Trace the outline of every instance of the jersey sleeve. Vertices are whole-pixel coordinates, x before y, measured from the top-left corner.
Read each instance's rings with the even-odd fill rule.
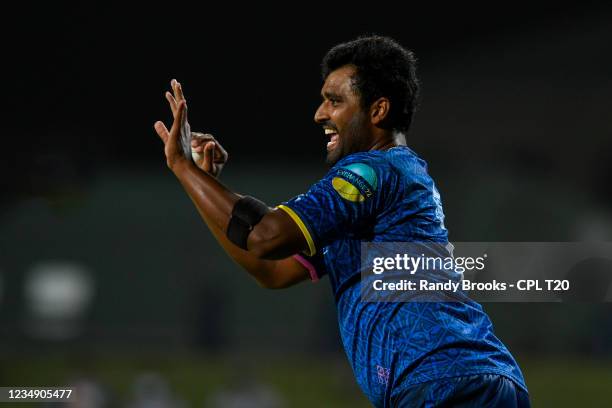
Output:
[[[278,208],[286,212],[296,223],[304,235],[308,244],[306,255],[313,256],[323,248],[332,242],[353,232],[365,225],[371,224],[375,219],[377,214],[384,205],[387,188],[393,183],[393,172],[380,163],[365,159],[345,165],[337,165],[321,180],[313,185],[309,190],[278,206]]]

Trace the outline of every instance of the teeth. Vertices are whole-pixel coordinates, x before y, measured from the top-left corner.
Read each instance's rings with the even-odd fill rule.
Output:
[[[327,128],[325,129],[324,130],[326,135],[333,134],[337,133],[336,132],[336,131],[332,129]]]

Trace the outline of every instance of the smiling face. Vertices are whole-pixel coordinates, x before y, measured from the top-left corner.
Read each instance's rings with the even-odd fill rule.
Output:
[[[327,157],[326,162],[331,166],[348,154],[368,150],[371,144],[372,136],[369,117],[362,109],[359,96],[355,91],[352,85],[352,78],[356,72],[354,66],[346,65],[330,73],[327,77],[321,91],[323,100],[316,112],[314,119],[316,123],[322,125],[326,136],[330,138],[327,147]]]

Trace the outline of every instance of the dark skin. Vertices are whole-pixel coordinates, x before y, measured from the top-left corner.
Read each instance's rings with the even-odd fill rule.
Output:
[[[174,118],[170,131],[161,121],[156,122],[154,128],[163,142],[168,167],[172,170],[193,202],[202,218],[228,255],[250,273],[263,288],[286,288],[309,278],[309,271],[292,256],[308,250],[308,244],[300,229],[287,213],[278,209],[271,209],[254,228],[248,237],[247,250],[241,249],[228,240],[225,234],[234,205],[241,197],[219,182],[216,177],[227,160],[227,154],[218,142],[211,137],[192,142],[192,147],[197,148],[204,155],[197,165],[183,155],[179,141],[182,123],[187,122],[187,108],[181,85],[173,80],[171,84],[174,94],[166,93]],[[330,158],[336,160],[355,151],[384,150],[405,143],[404,135],[379,127],[391,108],[387,98],[378,98],[365,113],[360,104],[360,99],[351,86],[355,70],[351,65],[334,70],[327,78],[321,92],[323,100],[315,115],[315,122],[338,131],[338,141],[328,152],[328,163]]]
[[[355,68],[349,64],[330,73],[326,79],[321,91],[323,101],[315,113],[314,120],[325,128],[330,128],[338,132],[338,142],[331,150],[328,148],[327,160],[328,164],[333,165],[340,159],[349,154],[362,151],[379,150],[386,150],[392,147],[406,144],[404,135],[402,133],[382,128],[382,123],[389,113],[390,102],[387,98],[382,97],[373,102],[367,111],[363,111],[360,98],[353,88],[352,78],[356,72]]]

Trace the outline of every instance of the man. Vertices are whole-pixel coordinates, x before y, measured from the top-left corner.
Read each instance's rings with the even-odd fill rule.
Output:
[[[506,348],[493,334],[491,322],[478,304],[472,301],[452,302],[363,302],[360,297],[360,244],[367,241],[386,242],[394,241],[448,243],[439,194],[427,173],[425,162],[406,146],[405,138],[414,114],[418,89],[414,55],[389,38],[374,36],[359,39],[333,47],[323,59],[322,103],[313,117],[328,137],[327,161],[332,167],[325,177],[311,187],[309,191],[273,208],[249,196],[240,197],[215,179],[228,156],[215,140],[197,133],[192,143],[197,166],[185,157],[178,142],[186,121],[186,105],[180,85],[173,80],[174,95],[166,93],[175,117],[170,131],[159,121],[154,126],[164,143],[167,163],[187,192],[210,229],[227,253],[266,288],[284,288],[308,279],[316,280],[325,274],[329,275],[336,302],[341,337],[357,381],[372,403],[378,407],[462,406],[513,407],[529,406],[528,395],[520,369]]]

